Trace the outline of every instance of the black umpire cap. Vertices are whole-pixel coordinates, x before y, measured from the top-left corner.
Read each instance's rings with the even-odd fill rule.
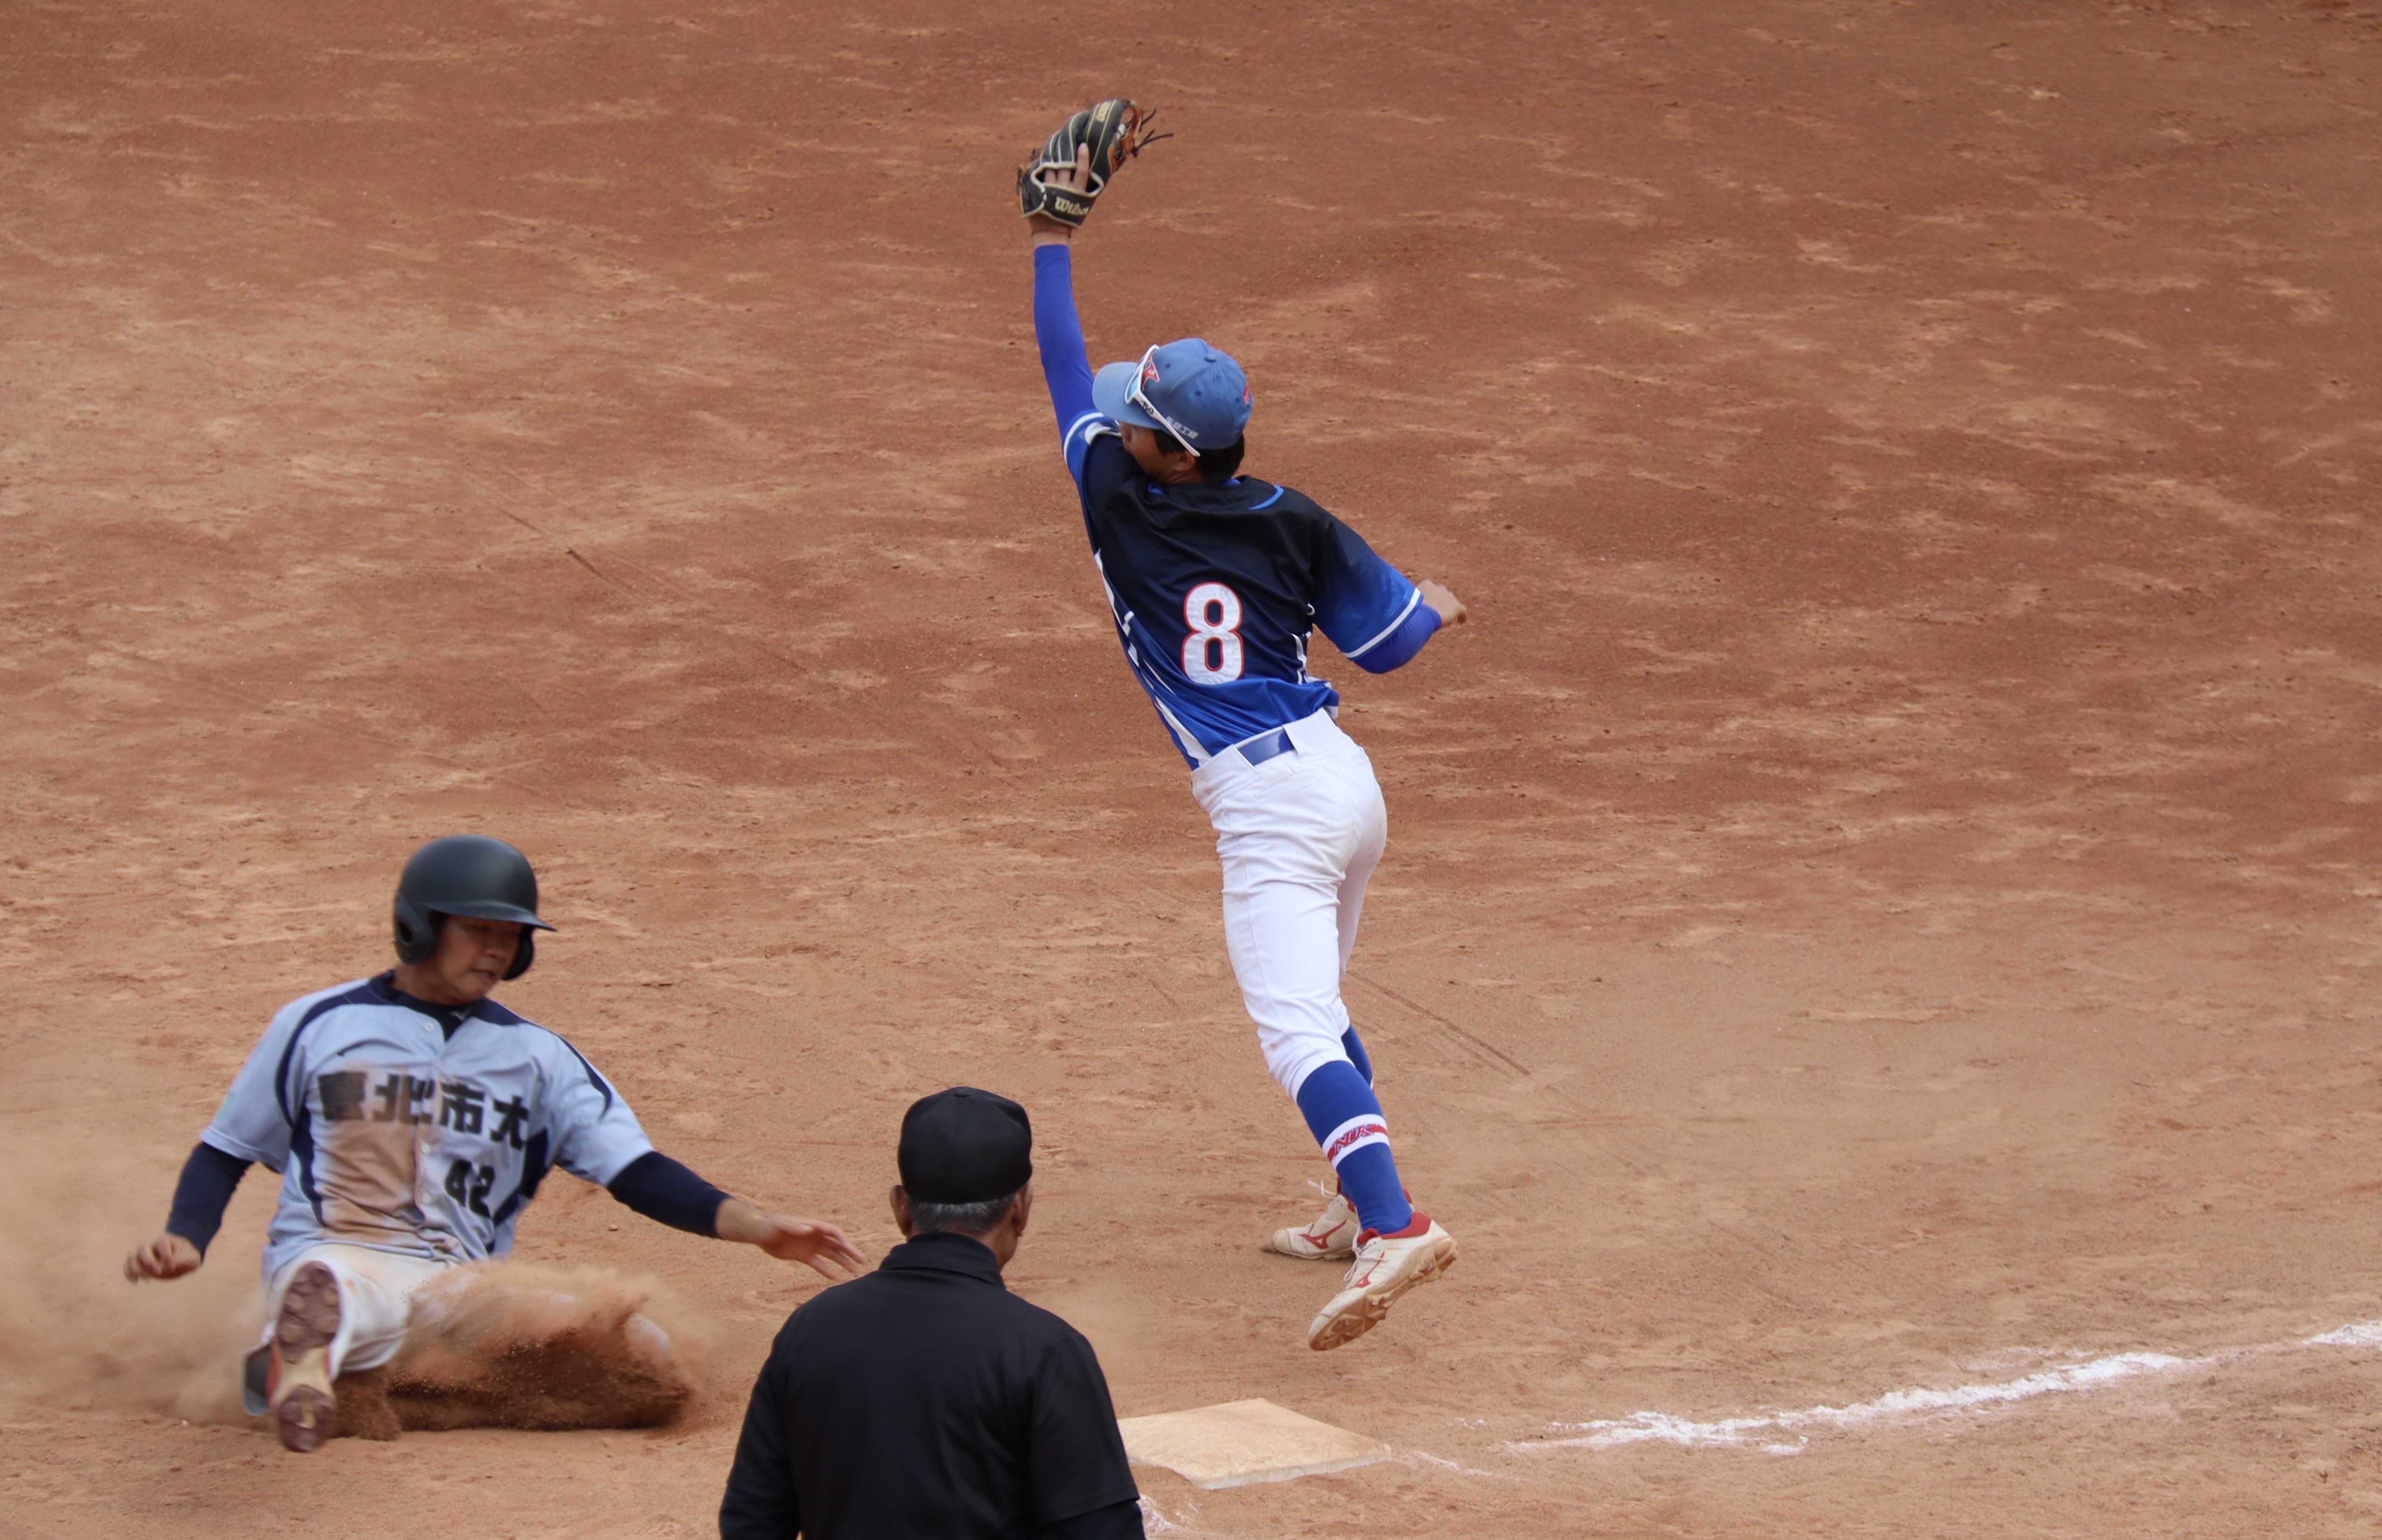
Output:
[[[902,1123],[897,1162],[902,1184],[912,1201],[947,1204],[976,1204],[1005,1197],[1023,1189],[1032,1177],[1030,1120],[1025,1109],[1013,1101],[979,1089],[959,1086],[926,1096],[911,1106]]]

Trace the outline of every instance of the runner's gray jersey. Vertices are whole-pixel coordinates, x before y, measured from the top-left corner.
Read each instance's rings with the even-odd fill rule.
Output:
[[[632,1110],[592,1065],[560,1036],[487,1000],[448,1011],[402,995],[384,974],[302,997],[278,1011],[202,1137],[211,1146],[280,1172],[283,1180],[263,1261],[267,1279],[306,1247],[325,1240],[454,1263],[506,1256],[519,1215],[552,1166],[602,1186],[653,1148]]]

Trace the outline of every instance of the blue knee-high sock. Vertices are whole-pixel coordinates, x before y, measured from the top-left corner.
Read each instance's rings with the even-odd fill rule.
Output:
[[[1404,1229],[1414,1218],[1394,1161],[1379,1099],[1353,1063],[1333,1060],[1313,1070],[1299,1088],[1296,1100],[1305,1119],[1334,1167],[1342,1192],[1356,1207],[1363,1228],[1384,1233]]]
[[[1343,1035],[1342,1044],[1352,1064],[1369,1086],[1375,1084],[1374,1071],[1365,1046],[1352,1025]]]

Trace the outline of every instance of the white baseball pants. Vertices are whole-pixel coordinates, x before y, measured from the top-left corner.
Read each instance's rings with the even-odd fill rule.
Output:
[[[1386,808],[1368,754],[1325,714],[1318,712],[1283,728],[1295,749],[1252,765],[1237,748],[1222,752],[1193,773],[1191,788],[1216,829],[1222,869],[1222,909],[1229,955],[1271,1072],[1294,1099],[1309,1073],[1326,1062],[1348,1060],[1342,1038],[1351,1023],[1339,988],[1356,937],[1368,882],[1385,848]]]
[[[460,1272],[461,1265],[338,1242],[322,1242],[308,1248],[276,1272],[268,1284],[266,1319],[262,1346],[270,1341],[284,1293],[300,1267],[317,1261],[332,1270],[338,1287],[341,1322],[327,1352],[331,1375],[378,1368],[397,1359],[411,1333],[447,1336],[454,1323],[457,1289],[435,1289],[431,1286],[450,1277],[466,1288],[478,1279]],[[674,1352],[668,1334],[641,1314],[632,1314],[620,1328],[664,1361]],[[567,1325],[577,1302],[571,1295],[513,1287],[507,1293],[531,1293],[546,1303],[547,1316]]]
[[[269,1341],[279,1313],[282,1297],[299,1267],[316,1261],[330,1268],[338,1285],[341,1323],[327,1352],[332,1375],[379,1367],[393,1359],[405,1341],[415,1291],[450,1270],[450,1264],[338,1242],[325,1242],[309,1247],[277,1271],[268,1284],[264,1341]]]

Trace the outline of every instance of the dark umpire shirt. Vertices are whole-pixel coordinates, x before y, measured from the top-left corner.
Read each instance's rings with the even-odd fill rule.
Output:
[[[719,1516],[722,1540],[1102,1540],[1143,1534],[1136,1495],[1103,1375],[1087,1339],[1057,1316],[1008,1293],[990,1249],[967,1236],[928,1232],[892,1249],[874,1273],[824,1291],[794,1312],[778,1336],[753,1392]]]

